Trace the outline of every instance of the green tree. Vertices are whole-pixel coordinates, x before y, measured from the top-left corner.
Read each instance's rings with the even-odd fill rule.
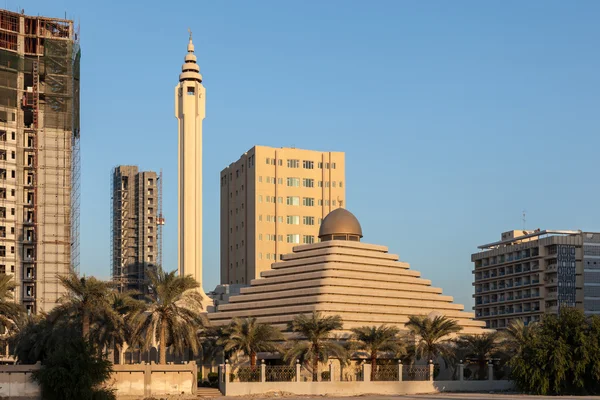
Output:
[[[600,322],[595,318],[587,319],[582,310],[567,308],[562,308],[559,315],[545,315],[534,334],[526,336],[522,343],[520,353],[513,356],[509,363],[512,368],[511,375],[521,390],[528,392],[542,395],[553,394],[557,395],[566,394],[584,394],[597,393],[600,376],[600,348],[598,344],[600,331]]]
[[[405,353],[406,348],[402,340],[399,336],[400,332],[398,328],[390,326],[380,325],[382,326],[365,326],[351,329],[352,333],[352,340],[350,348],[354,350],[359,350],[367,352],[371,362],[371,381],[374,381],[376,372],[378,355],[383,352],[387,352],[391,353],[395,356]]]
[[[183,354],[187,347],[196,354],[199,349],[198,330],[205,324],[205,319],[202,313],[203,307],[201,294],[196,290],[199,286],[198,282],[191,276],[176,276],[176,271],[166,272],[159,266],[156,271],[150,271],[151,291],[148,297],[149,302],[144,311],[134,318],[134,323],[133,335],[142,338],[142,346],[147,350],[151,347],[154,338],[160,343],[159,364],[166,364],[166,348],[172,346],[176,354]]]
[[[457,341],[457,345],[461,348],[465,350],[466,357],[476,360],[478,367],[478,379],[485,379],[486,371],[487,361],[499,351],[499,340],[498,333],[494,332],[487,333],[461,336]]]
[[[18,321],[23,313],[23,308],[14,301],[14,290],[16,285],[11,275],[0,274],[0,334],[4,334],[6,335],[15,328]]]
[[[93,321],[96,317],[110,313],[110,309],[108,301],[108,296],[110,292],[110,284],[97,279],[94,277],[80,277],[75,273],[71,273],[65,276],[58,276],[61,283],[67,290],[67,294],[59,299],[61,304],[56,315],[61,318],[69,316],[74,318],[81,317],[82,329],[82,334],[84,338],[88,338]]]
[[[453,347],[451,343],[450,335],[458,332],[462,329],[455,320],[451,320],[444,316],[437,316],[433,317],[416,315],[418,316],[410,316],[406,326],[415,336],[415,354],[418,359],[425,357],[429,360],[435,360],[439,355],[446,360],[453,356]]]
[[[336,357],[342,360],[346,359],[346,352],[345,348],[335,341],[333,335],[333,331],[342,329],[343,325],[342,319],[339,315],[327,316],[322,316],[319,312],[314,312],[308,316],[304,314],[297,315],[288,325],[288,329],[298,334],[305,340],[298,340],[286,353],[284,358],[288,363],[293,363],[298,359],[306,360],[311,362],[313,377],[313,381],[317,381],[318,373],[318,366],[319,362],[326,362],[330,356]]]
[[[256,365],[258,352],[276,352],[280,351],[280,347],[278,343],[284,340],[282,333],[276,328],[271,325],[265,324],[257,323],[256,318],[234,319],[225,331],[225,335],[218,343],[222,344],[226,352],[240,352],[249,357],[252,368]]]
[[[502,341],[502,348],[509,356],[521,354],[523,348],[531,339],[531,338],[535,333],[538,327],[538,323],[530,323],[525,325],[522,319],[516,319],[511,322],[507,328],[499,334]]]
[[[138,315],[144,310],[145,306],[144,302],[135,298],[138,293],[133,291],[121,292],[114,290],[108,294],[107,301],[108,305],[103,312],[96,316],[95,321],[95,327],[91,330],[90,339],[100,349],[116,347],[120,354],[124,348],[125,344],[132,346],[140,342],[140,338],[135,336],[133,322]]]
[[[47,400],[107,400],[116,398],[113,391],[102,388],[102,384],[109,379],[112,371],[112,364],[107,360],[97,355],[95,349],[91,344],[80,337],[69,340],[64,340],[57,344],[48,354],[41,369],[33,372],[33,378],[41,385],[43,398]]]

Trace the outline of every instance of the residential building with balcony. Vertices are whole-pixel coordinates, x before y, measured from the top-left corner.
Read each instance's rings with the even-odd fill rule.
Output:
[[[540,320],[541,316],[546,313],[557,314],[562,307],[575,307],[585,310],[586,314],[600,314],[600,233],[559,230],[538,230],[533,231],[515,230],[502,233],[500,241],[479,246],[480,252],[471,255],[474,266],[474,307],[476,319],[485,321],[488,328],[501,329],[506,328],[514,319],[521,319],[526,324]]]

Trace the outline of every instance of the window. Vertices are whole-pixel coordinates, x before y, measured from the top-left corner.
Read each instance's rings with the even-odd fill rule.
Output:
[[[14,197],[16,192],[15,193],[15,189],[11,189],[11,196]]]
[[[341,180],[339,183],[339,187],[342,188],[343,186],[343,184]]]
[[[152,236],[148,236],[147,238],[147,242],[149,243],[153,243],[153,238]]]
[[[263,241],[261,240],[263,240],[262,234],[259,234],[259,240]]]
[[[266,255],[266,259],[269,260],[270,260],[270,253],[267,253]]]
[[[278,161],[278,165],[281,166],[282,166],[282,161],[280,158]]]
[[[269,165],[270,163],[271,158],[270,160],[270,158],[266,158],[266,164]]]
[[[0,226],[0,236],[1,238],[5,238],[6,236],[6,227],[4,226]]]
[[[325,169],[329,169],[329,163],[325,163]]]
[[[306,244],[310,244],[314,243],[314,236],[310,235],[303,235],[303,243]]]
[[[322,220],[324,219],[320,218],[318,220],[318,224],[321,225],[322,224]]]
[[[261,183],[262,183],[262,176],[259,176],[258,178],[258,182]]]
[[[6,207],[0,207],[0,218],[6,218]]]
[[[334,189],[336,186],[336,181],[332,181],[331,184]]]
[[[298,216],[287,216],[287,224],[298,225],[299,225],[300,217]]]
[[[266,179],[266,183],[273,183],[271,181],[271,177],[268,177],[267,175]]]
[[[0,131],[0,141],[5,141],[7,140],[6,131]]]
[[[12,151],[11,154],[11,158],[14,159],[16,158],[16,154],[15,151]]]
[[[282,197],[278,197],[277,199],[277,203],[281,204],[283,203],[283,199]]]
[[[323,168],[323,163],[321,162],[318,163],[318,168],[321,169]]]
[[[148,252],[153,252],[153,246],[148,246]]]
[[[300,179],[298,178],[287,178],[287,186],[294,187],[299,187],[300,185]]]
[[[325,206],[329,206],[329,200],[325,200]]]
[[[277,184],[283,184],[283,178],[277,178]]]
[[[336,163],[332,163],[331,166],[332,169],[336,169]]]
[[[258,198],[258,202],[261,203],[262,203],[262,195],[259,195]]]
[[[15,132],[12,132],[11,135],[11,139],[14,140],[15,140]]]
[[[299,204],[299,197],[297,196],[287,196],[286,203],[288,205],[298,206]]]
[[[303,178],[303,185],[304,187],[308,187],[310,188],[314,187],[314,179],[307,178]]]
[[[320,199],[318,201],[318,206],[322,206],[323,205],[323,201],[324,200]]]
[[[314,217],[310,216],[304,216],[303,219],[303,224],[306,225],[314,225]]]
[[[278,235],[278,241],[282,242],[283,240],[283,235]]]
[[[153,214],[153,208],[148,208],[147,210],[147,214]]]
[[[5,265],[0,265],[0,274],[6,274],[6,269]]]
[[[289,159],[287,161],[287,167],[290,168],[299,168],[299,160]]]
[[[0,169],[0,178],[1,180],[5,180],[7,175],[7,170],[5,169]]]
[[[6,246],[0,246],[0,257],[5,257],[6,255]]]
[[[325,187],[328,188],[329,186],[329,182],[327,181],[325,182],[323,183],[325,183]]]
[[[318,186],[319,188],[323,187],[323,181],[318,181]]]
[[[192,86],[188,86],[187,89],[187,95],[195,95],[195,87]]]
[[[300,235],[298,234],[287,234],[287,243],[300,243]]]
[[[303,168],[306,169],[314,169],[314,162],[312,161],[304,160],[303,163]]]
[[[259,255],[259,259],[262,259],[262,252],[260,252]]]
[[[0,188],[0,198],[2,199],[6,199],[6,188]]]
[[[153,228],[152,226],[148,226],[147,231],[149,233],[153,233]]]
[[[0,150],[0,160],[2,160],[3,161],[7,159],[7,154],[6,150]]]
[[[332,200],[332,206],[336,206],[336,200]]]
[[[303,197],[303,206],[314,206],[314,198]]]
[[[282,216],[278,216],[277,218],[277,222],[282,223],[283,223],[283,218]]]
[[[148,186],[153,186],[153,182],[154,182],[152,178],[148,178]]]
[[[258,218],[259,222],[262,222],[262,214],[258,216],[260,217]]]
[[[153,218],[152,217],[148,217],[148,222],[149,224],[153,223]]]

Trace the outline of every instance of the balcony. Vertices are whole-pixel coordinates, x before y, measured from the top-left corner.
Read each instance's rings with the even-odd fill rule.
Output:
[[[556,300],[558,297],[558,292],[550,292],[546,294],[546,299],[549,300]]]
[[[555,278],[545,279],[545,286],[548,287],[554,287],[558,285],[558,279]]]
[[[546,307],[546,312],[551,313],[558,313],[558,306],[549,306],[551,307]]]
[[[546,267],[546,272],[556,272],[557,270],[557,264],[551,264]]]

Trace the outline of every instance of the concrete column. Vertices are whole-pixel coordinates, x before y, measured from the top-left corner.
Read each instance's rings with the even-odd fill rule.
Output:
[[[399,360],[398,363],[398,381],[402,381],[403,367],[401,360]]]
[[[493,365],[492,360],[489,360],[488,365],[488,380],[490,381],[494,380],[493,371]]]
[[[365,363],[362,365],[363,377],[363,381],[366,382],[370,382],[371,380],[371,364],[367,363]]]
[[[296,360],[296,382],[301,382],[301,365],[299,360]]]
[[[458,365],[459,381],[463,381],[464,379],[464,365],[462,360],[460,360],[460,363]]]
[[[332,382],[335,381],[335,367],[332,361],[330,361],[329,366],[330,381]]]
[[[265,360],[262,360],[260,366],[260,374],[261,382],[266,382],[266,365],[264,361]]]
[[[224,381],[226,385],[230,380],[231,366],[229,363],[229,360],[226,360],[225,363],[225,367],[224,372],[225,374]]]
[[[432,360],[429,360],[429,381],[433,381],[434,379],[434,365]]]

